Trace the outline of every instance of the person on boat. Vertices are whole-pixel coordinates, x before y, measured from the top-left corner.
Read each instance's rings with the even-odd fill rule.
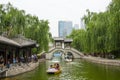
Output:
[[[56,63],[55,69],[60,70],[60,67],[58,63]]]
[[[53,68],[53,64],[52,66],[51,64],[49,69],[52,69]]]
[[[58,63],[54,63],[53,68],[56,68],[56,64]]]

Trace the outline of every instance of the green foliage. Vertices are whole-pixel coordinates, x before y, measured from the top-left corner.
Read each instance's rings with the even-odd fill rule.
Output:
[[[33,16],[29,14],[25,14],[25,11],[23,10],[18,10],[18,9],[13,7],[10,3],[6,4],[7,5],[0,4],[0,34],[6,33],[9,38],[13,37],[19,34],[21,34],[28,38],[29,38],[36,41],[40,46],[37,48],[41,51],[46,50],[44,51],[48,51],[48,47],[49,41],[53,40],[52,39],[52,36],[50,32],[49,34],[49,22],[46,20],[39,20],[37,16]]]
[[[74,47],[80,51],[82,51],[86,53],[106,53],[106,54],[115,52],[119,52],[120,50],[120,7],[119,3],[120,5],[120,0],[112,0],[112,1],[105,12],[96,13],[92,12],[91,13],[88,9],[87,11],[87,15],[86,15],[81,19],[85,22],[86,28],[85,30],[73,30],[73,31],[69,37],[73,38],[73,44],[72,42],[73,47]]]
[[[33,48],[32,51],[33,54],[36,54],[37,53],[37,49],[35,48]]]

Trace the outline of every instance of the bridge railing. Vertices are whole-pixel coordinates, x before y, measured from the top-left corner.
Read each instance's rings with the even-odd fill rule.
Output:
[[[53,47],[51,49],[50,48],[48,52],[50,53],[56,49],[57,48]]]
[[[82,56],[84,56],[84,54],[83,54],[77,50],[73,48],[70,49],[75,52],[76,53],[77,53]]]

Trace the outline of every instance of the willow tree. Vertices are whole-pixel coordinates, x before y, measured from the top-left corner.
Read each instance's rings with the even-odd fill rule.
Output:
[[[1,35],[4,31],[4,22],[5,12],[3,8],[3,5],[0,5],[0,33]]]
[[[25,24],[24,21],[25,23],[24,16],[25,15],[23,10],[18,10],[18,9],[13,7],[9,2],[7,5],[2,5],[1,3],[1,7],[0,10],[2,15],[1,16],[1,24],[2,32],[6,32],[8,37],[16,36],[15,35],[15,34],[19,34],[23,33],[24,25]]]
[[[40,45],[39,48],[41,52],[43,50],[48,51],[48,45],[50,37],[49,36],[50,32],[49,34],[49,25],[47,24],[49,24],[47,20],[39,20],[38,17],[29,15],[26,15],[26,23],[25,21],[26,24],[25,25],[26,27],[24,31],[25,31],[25,36],[32,39],[38,41],[36,42]]]
[[[112,0],[112,1],[108,7],[107,13],[108,11],[109,15],[109,22],[108,35],[107,33],[108,37],[108,44],[107,42],[108,47],[109,48],[107,48],[109,52],[113,53],[117,53],[117,56],[118,54],[120,57],[120,54],[119,54],[118,53],[120,53],[120,6],[119,3],[120,5],[120,0]]]
[[[120,56],[120,54],[118,54],[120,51],[120,7],[119,3],[120,5],[120,0],[112,0],[112,1],[105,12],[96,13],[92,12],[91,13],[88,9],[87,11],[87,15],[86,15],[81,19],[84,20],[86,28],[84,31],[80,30],[81,31],[77,31],[71,32],[73,33],[69,36],[73,38],[73,45],[74,45],[76,49],[80,50],[86,53],[98,53],[103,55],[103,57],[107,57],[105,56],[110,54],[108,53],[113,53],[117,55],[115,56]],[[80,35],[85,35],[83,36]]]
[[[36,41],[39,45],[39,50],[41,51],[43,50],[48,51],[48,44],[51,39],[52,36],[50,32],[49,31],[49,22],[46,20],[38,20],[40,19],[36,16],[32,16],[31,14],[26,14],[24,10],[20,10],[14,7],[9,3],[5,5],[1,4],[0,5],[0,34],[7,33],[7,37],[11,38],[17,36],[15,35],[21,34],[28,38],[29,38]]]

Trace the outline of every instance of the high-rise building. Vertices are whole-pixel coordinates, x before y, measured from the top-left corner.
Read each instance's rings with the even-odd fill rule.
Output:
[[[74,29],[79,29],[79,24],[74,24]]]
[[[59,21],[58,24],[58,31],[59,37],[65,37],[69,35],[70,35],[70,34],[72,31],[72,25],[73,27],[72,21]]]

